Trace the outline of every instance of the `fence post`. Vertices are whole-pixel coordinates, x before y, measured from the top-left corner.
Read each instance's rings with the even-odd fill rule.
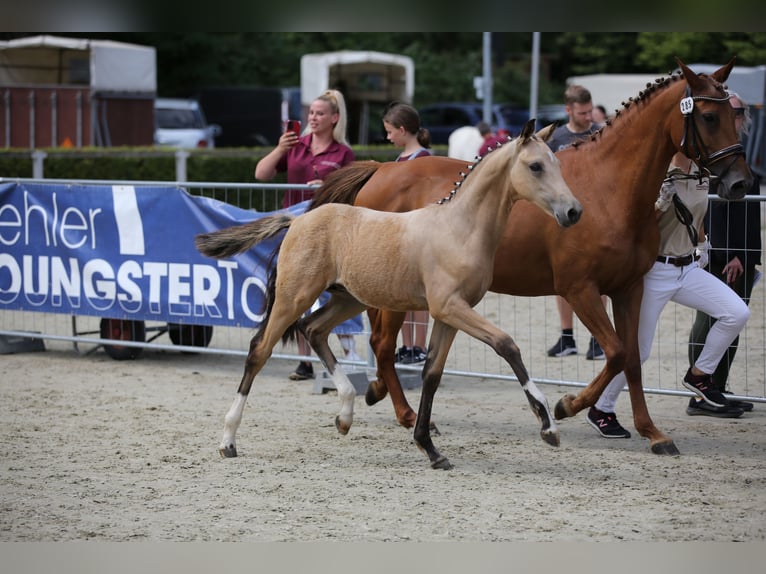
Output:
[[[175,152],[176,166],[175,164],[176,172],[176,181],[181,182],[187,181],[187,163],[186,161],[189,156],[190,155],[188,151],[179,150]]]
[[[43,167],[44,161],[47,156],[47,153],[41,150],[36,150],[31,153],[31,155],[33,162],[33,179],[44,179],[43,171]]]

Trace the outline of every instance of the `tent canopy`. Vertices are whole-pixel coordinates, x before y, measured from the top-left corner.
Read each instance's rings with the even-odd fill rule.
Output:
[[[375,102],[385,102],[397,100],[411,104],[414,92],[414,62],[409,56],[372,51],[340,51],[304,55],[301,60],[301,104],[308,106],[318,96],[329,88],[339,89],[347,100]]]
[[[156,93],[156,48],[114,41],[81,39],[46,35],[41,35],[0,42],[0,85],[88,85],[94,92],[143,92]]]

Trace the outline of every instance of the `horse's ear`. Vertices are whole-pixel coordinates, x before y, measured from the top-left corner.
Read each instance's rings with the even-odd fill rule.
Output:
[[[536,133],[536,136],[546,143],[551,136],[556,127],[556,123],[550,124]]]
[[[692,89],[701,88],[702,84],[701,78],[696,74],[681,61],[677,56],[676,60],[687,82]],[[733,67],[736,60],[736,55],[725,65],[712,74],[711,77],[720,83],[724,83],[728,77]]]
[[[527,121],[522,130],[519,137],[521,140],[522,145],[534,134],[534,130],[536,121],[536,119],[532,118]]]
[[[719,69],[710,76],[722,84],[723,84],[728,78],[736,60],[736,56],[733,56],[727,64]]]

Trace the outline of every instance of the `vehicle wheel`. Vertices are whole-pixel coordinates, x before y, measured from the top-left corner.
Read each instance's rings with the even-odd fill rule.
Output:
[[[100,322],[100,335],[102,339],[112,339],[139,342],[144,342],[146,339],[146,331],[144,321],[127,320],[102,318]],[[140,347],[112,345],[105,344],[103,347],[108,356],[116,360],[129,360],[138,358],[144,350]]]
[[[168,323],[168,333],[173,344],[180,345],[202,347],[207,347],[212,339],[213,330],[213,326],[193,325]]]

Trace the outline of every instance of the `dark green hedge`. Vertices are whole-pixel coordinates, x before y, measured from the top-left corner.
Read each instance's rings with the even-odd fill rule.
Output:
[[[73,150],[44,150],[48,155],[44,160],[43,174],[45,178],[67,179],[131,180],[146,181],[176,181],[175,152],[150,149],[110,148]],[[235,149],[190,150],[187,162],[187,181],[254,183],[254,166],[271,148],[239,148]],[[33,163],[28,150],[14,150],[0,152],[0,178],[31,178],[33,174]],[[354,147],[356,158],[362,160],[392,161],[396,156],[397,150],[391,146],[371,146],[367,147]],[[446,155],[446,148],[439,146],[434,152]],[[282,182],[284,178],[277,178],[275,182]]]

